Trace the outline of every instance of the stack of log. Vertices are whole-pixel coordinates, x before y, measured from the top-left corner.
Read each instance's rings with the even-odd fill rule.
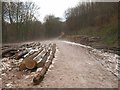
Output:
[[[33,83],[35,85],[39,84],[43,80],[44,76],[48,70],[51,64],[52,64],[52,61],[55,56],[55,52],[56,52],[56,44],[53,44],[49,50],[48,51],[45,55],[44,57],[43,60],[41,60],[41,63],[42,63],[43,67],[42,70],[39,73],[38,75],[37,75],[33,78]],[[47,56],[48,58],[46,59]],[[49,56],[49,57],[48,56]],[[38,63],[39,64],[39,63]]]
[[[29,70],[36,68],[37,64],[38,63],[34,60],[33,59],[44,49],[40,48],[39,51],[34,51],[33,54],[29,54],[26,58],[24,58],[19,67],[19,71],[20,70],[31,69]]]
[[[19,67],[20,70],[24,70],[29,69],[27,70],[32,70],[36,68],[42,68],[41,71],[38,72],[40,73],[33,78],[33,83],[34,85],[38,84],[43,80],[44,76],[48,70],[50,65],[52,64],[52,61],[55,56],[54,57],[56,50],[56,44],[49,44],[47,47],[43,46],[44,47],[40,47],[40,49],[36,52],[34,52],[34,54],[27,56],[29,57],[24,58]]]
[[[50,65],[52,64],[52,61],[55,56],[56,48],[56,44],[51,44],[51,43],[47,45],[46,44],[36,43],[31,43],[29,44],[24,44],[16,48],[8,48],[2,51],[2,56],[5,57],[11,57],[15,59],[15,60],[19,60],[23,59],[22,60],[19,64],[18,67],[19,65],[19,69],[20,71],[24,71],[28,70],[31,71],[35,69],[37,70],[38,68],[42,68],[41,71],[37,72],[39,74],[37,75],[33,78],[33,83],[34,85],[38,84],[43,80],[44,76],[48,70]]]
[[[35,48],[40,46],[40,43],[32,43],[28,44],[24,44],[18,47],[19,46],[6,45],[2,46],[2,55],[0,55],[4,58],[5,57],[9,57],[14,58],[18,60],[21,58],[23,58],[23,56],[27,54],[28,52],[29,54],[29,50],[28,49],[30,48],[35,49]]]

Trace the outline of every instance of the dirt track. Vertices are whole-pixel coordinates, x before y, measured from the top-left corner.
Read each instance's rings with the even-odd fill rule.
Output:
[[[55,59],[55,63],[52,65],[55,66],[51,68],[51,71],[48,71],[48,72],[45,77],[42,83],[36,87],[40,87],[55,88],[68,88],[66,87],[73,88],[113,88],[118,87],[118,82],[116,77],[108,71],[101,65],[99,61],[95,60],[93,56],[88,53],[88,50],[79,46],[77,46],[63,42],[64,41],[52,41],[55,42],[57,45],[57,51]]]
[[[41,42],[44,43],[53,42],[57,44],[57,49],[56,56],[53,61],[55,61],[54,62],[50,69],[45,76],[45,77],[41,83],[39,85],[35,86],[34,86],[31,84],[32,78],[28,79],[28,81],[22,77],[21,81],[20,78],[17,83],[12,86],[22,88],[28,87],[33,88],[69,88],[117,88],[118,86],[118,81],[117,77],[112,74],[112,73],[108,71],[101,65],[99,61],[96,60],[93,56],[94,55],[89,54],[89,51],[85,48],[83,48],[79,46],[66,43],[64,41],[60,40],[54,40],[52,41],[45,41]]]

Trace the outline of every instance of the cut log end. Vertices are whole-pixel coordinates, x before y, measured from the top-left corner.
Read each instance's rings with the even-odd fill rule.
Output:
[[[46,74],[47,70],[44,66],[43,68],[40,72],[40,74],[39,74],[33,78],[33,83],[34,85],[38,85],[43,79],[45,74]]]
[[[32,69],[36,68],[37,64],[37,62],[33,60],[26,60],[25,63],[26,68],[28,69]]]
[[[31,70],[37,67],[37,62],[33,60],[23,60],[19,67],[19,71],[20,70],[30,69]]]
[[[38,77],[34,77],[33,80],[33,85],[38,85],[42,80],[43,82],[44,76],[40,76]]]
[[[25,63],[21,63],[19,67],[20,72],[21,71],[26,69]]]

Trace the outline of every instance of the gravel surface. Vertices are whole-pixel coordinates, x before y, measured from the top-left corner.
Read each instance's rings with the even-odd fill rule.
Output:
[[[61,87],[65,88],[69,87],[70,88],[113,88],[118,87],[118,79],[110,72],[106,70],[104,66],[101,65],[99,61],[94,58],[94,55],[89,54],[89,52],[87,48],[84,48],[80,46],[64,42],[65,41],[54,41],[56,42],[58,47],[55,60],[54,67],[46,76],[44,80],[41,84],[42,87],[62,88]]]
[[[26,74],[22,72],[18,72],[17,69],[13,68],[15,69],[12,71],[7,72],[7,74],[3,75],[3,87],[10,87],[29,88],[117,88],[118,86],[118,78],[104,67],[100,62],[100,60],[97,60],[94,55],[92,55],[89,51],[89,49],[78,45],[71,44],[61,40],[53,40],[51,41],[43,41],[40,43],[48,43],[53,42],[57,44],[57,50],[55,56],[54,60],[53,58],[53,63],[50,67],[49,71],[46,73],[45,77],[42,82],[38,85],[34,86],[32,83],[32,79],[33,77],[36,73],[31,73],[24,75]]]

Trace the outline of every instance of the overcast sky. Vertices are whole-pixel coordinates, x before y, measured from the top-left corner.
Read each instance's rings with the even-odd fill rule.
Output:
[[[79,0],[35,0],[36,4],[40,6],[40,15],[41,15],[40,19],[41,21],[44,17],[45,16],[50,14],[54,14],[57,18],[58,17],[64,18],[64,12],[67,8],[72,7],[73,7],[77,4]]]
[[[47,15],[52,14],[56,16],[56,17],[60,17],[60,18],[64,19],[64,14],[65,10],[66,10],[71,7],[75,7],[73,6],[77,5],[77,3],[81,0],[34,0],[34,2],[40,7],[39,14],[40,12],[39,20],[42,21],[43,21],[44,17]]]
[[[40,14],[39,20],[42,21],[43,21],[43,20],[46,15],[53,14],[57,17],[59,17],[63,19],[64,21],[64,14],[65,10],[69,9],[68,8],[76,6],[78,3],[79,2],[83,2],[98,1],[109,1],[107,2],[112,1],[120,1],[118,0],[26,0],[28,1],[32,1],[36,3],[40,8],[39,12]]]
[[[39,19],[39,20],[43,22],[44,17],[47,15],[52,14],[56,16],[57,17],[59,17],[63,19],[64,21],[64,14],[65,10],[66,10],[71,7],[73,7],[78,4],[78,2],[81,0],[34,0],[32,1],[36,3],[36,6],[37,4],[40,8],[39,13],[40,14]]]

